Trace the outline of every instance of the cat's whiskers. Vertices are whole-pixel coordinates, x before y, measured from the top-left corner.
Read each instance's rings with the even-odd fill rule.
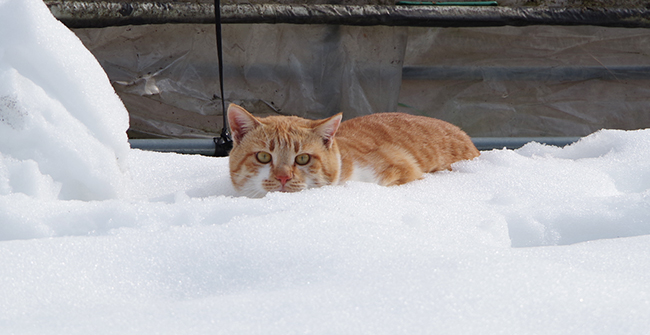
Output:
[[[285,185],[283,189],[287,192],[298,192],[308,188],[307,184],[303,182],[295,180],[296,181],[291,181]]]
[[[241,192],[249,197],[253,197],[258,198],[262,197],[268,193],[262,186],[265,178],[269,175],[270,171],[270,167],[264,166],[259,168],[257,172],[246,176],[245,181],[241,185]]]
[[[252,184],[249,183],[244,185],[245,186],[241,188],[241,194],[248,197],[253,198],[261,198],[265,196],[268,192],[264,191]]]

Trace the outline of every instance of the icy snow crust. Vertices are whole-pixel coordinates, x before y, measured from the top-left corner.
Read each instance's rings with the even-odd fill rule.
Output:
[[[98,64],[72,33],[54,19],[40,0],[0,0],[0,275],[0,334],[497,334],[646,334],[650,325],[650,131],[601,131],[563,149],[532,143],[519,150],[484,151],[478,159],[457,164],[454,172],[435,173],[415,183],[388,188],[362,182],[310,190],[295,194],[272,193],[260,200],[236,197],[229,182],[227,159],[129,150],[125,134],[128,116]]]

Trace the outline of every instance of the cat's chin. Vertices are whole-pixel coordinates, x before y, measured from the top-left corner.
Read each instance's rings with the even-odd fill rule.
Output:
[[[294,193],[302,191],[305,188],[288,188],[284,186],[274,190],[267,191],[267,193],[275,192],[286,193]]]
[[[269,190],[262,188],[251,188],[243,189],[238,192],[240,196],[245,196],[251,198],[261,198],[265,197],[268,193],[294,193],[302,191],[307,188],[285,187],[280,187]]]
[[[290,182],[283,185],[279,183],[274,184],[268,183],[262,187],[267,193],[270,192],[293,193],[299,192],[309,187],[307,184],[300,182]]]
[[[304,189],[300,189],[292,190],[282,188],[283,189],[281,189],[274,192],[289,193],[294,193],[302,191]]]

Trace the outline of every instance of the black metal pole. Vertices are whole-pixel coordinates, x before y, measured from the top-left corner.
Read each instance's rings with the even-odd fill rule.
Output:
[[[221,100],[223,120],[223,127],[219,138],[214,138],[215,147],[215,151],[214,155],[223,157],[228,155],[233,146],[233,142],[230,135],[227,117],[227,112],[225,100],[224,89],[223,66],[223,49],[221,25],[220,4],[220,0],[215,0],[214,3],[215,27],[216,31],[216,40],[218,60],[218,66]]]

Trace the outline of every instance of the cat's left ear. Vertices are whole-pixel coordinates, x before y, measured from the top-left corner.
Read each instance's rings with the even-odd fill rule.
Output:
[[[233,138],[235,143],[239,143],[247,132],[251,130],[260,125],[259,121],[252,115],[242,107],[234,104],[230,104],[227,111],[228,121]]]
[[[319,133],[323,139],[325,146],[329,149],[332,147],[334,136],[341,122],[342,117],[342,113],[339,113],[331,117],[322,121],[315,129]]]

